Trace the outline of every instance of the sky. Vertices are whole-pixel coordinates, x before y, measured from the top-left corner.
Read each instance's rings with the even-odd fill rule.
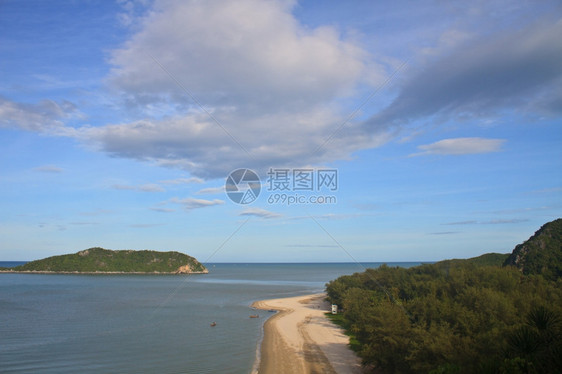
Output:
[[[531,236],[543,223],[562,217],[562,6],[556,1],[480,1],[464,2],[239,0],[235,1],[144,0],[138,1],[62,1],[0,0],[0,261],[26,261],[88,248],[178,250],[206,262],[365,262],[434,261],[450,258],[467,258],[490,252],[506,253]]]

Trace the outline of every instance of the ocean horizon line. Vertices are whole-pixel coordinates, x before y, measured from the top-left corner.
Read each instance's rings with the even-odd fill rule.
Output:
[[[400,263],[412,263],[429,264],[441,261],[448,260],[444,259],[442,260],[405,260],[395,261],[391,260],[385,261],[356,261],[358,262],[350,261],[310,261],[288,262],[255,262],[249,261],[233,262],[229,261],[213,262],[201,262],[204,264],[252,264],[269,265],[278,264],[282,265],[293,264],[359,264],[357,265],[366,264],[377,264]],[[7,263],[15,263],[22,264],[31,262],[37,260],[0,260],[0,264]]]

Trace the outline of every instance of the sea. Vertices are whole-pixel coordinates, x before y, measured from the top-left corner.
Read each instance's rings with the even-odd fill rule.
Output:
[[[199,374],[250,373],[257,367],[264,322],[275,313],[250,308],[253,301],[323,292],[326,283],[340,276],[378,267],[382,263],[367,263],[235,264],[218,263],[207,264],[210,274],[178,275],[81,275],[0,273],[0,373],[195,373]],[[419,265],[419,262],[399,262],[386,265],[405,267]],[[16,266],[22,263],[0,262],[0,267]],[[259,314],[260,318],[248,318],[253,314]]]

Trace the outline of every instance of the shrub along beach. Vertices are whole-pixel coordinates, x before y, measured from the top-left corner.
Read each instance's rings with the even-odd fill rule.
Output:
[[[562,369],[562,218],[543,225],[530,239],[516,247],[511,254],[492,253],[465,260],[449,260],[407,268],[383,266],[339,278],[327,284],[327,294],[320,294],[255,302],[253,306],[262,309],[274,309],[281,312],[265,323],[259,374],[280,373],[491,373],[559,373]],[[329,302],[338,305],[344,313],[328,318]],[[352,352],[351,347],[360,356],[361,360]],[[345,334],[335,323],[347,330]]]
[[[357,342],[355,346],[364,363],[372,366],[379,373],[560,373],[562,369],[562,218],[544,225],[530,240],[517,246],[511,255],[490,254],[467,260],[452,260],[409,268],[392,268],[385,266],[349,276],[343,276],[329,283],[326,289],[330,300],[344,309],[342,324]]]

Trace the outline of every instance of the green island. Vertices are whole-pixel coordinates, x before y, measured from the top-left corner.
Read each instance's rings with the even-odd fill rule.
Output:
[[[375,373],[562,373],[562,218],[543,225],[529,240],[516,246],[511,254],[492,253],[466,260],[449,260],[408,268],[383,266],[333,280],[327,284],[328,298],[333,304],[337,304],[342,312],[330,318],[344,328],[350,337],[351,346],[362,359],[367,371]]]
[[[162,252],[147,250],[110,250],[96,247],[69,254],[56,256],[34,261],[12,268],[0,268],[2,272],[50,273],[76,273],[99,274],[116,274],[120,273],[137,274],[196,274],[208,273],[206,267],[193,257],[176,251]]]

